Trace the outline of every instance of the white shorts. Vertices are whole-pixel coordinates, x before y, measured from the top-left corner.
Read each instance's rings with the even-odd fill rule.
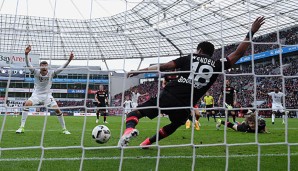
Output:
[[[51,94],[47,94],[43,95],[32,95],[28,100],[32,101],[32,104],[33,106],[42,105],[49,107],[52,107],[57,105],[57,103]]]
[[[277,104],[272,104],[272,111],[277,112],[277,111],[282,112],[284,112],[284,109],[282,105],[277,105],[279,104],[275,105]]]
[[[134,103],[133,101],[132,106],[134,108],[136,108],[138,105],[138,103]]]
[[[132,111],[132,109],[130,108],[125,108],[125,113],[128,113]]]

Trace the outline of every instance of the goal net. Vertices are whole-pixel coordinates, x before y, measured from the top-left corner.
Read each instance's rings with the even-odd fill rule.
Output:
[[[0,100],[0,170],[175,170],[270,170],[296,170],[298,157],[297,119],[298,107],[298,66],[298,44],[297,5],[295,0],[269,0],[265,1],[249,0],[116,0],[62,0],[51,0],[47,1],[33,0],[20,1],[16,0],[2,1],[0,3]],[[199,74],[191,69],[187,71],[173,70],[159,71],[161,64],[196,53],[199,42],[207,41],[214,44],[215,50],[212,59],[221,60],[223,66],[227,56],[235,51],[246,35],[252,36],[249,31],[254,20],[260,16],[265,16],[265,23],[249,42],[249,47],[240,60],[228,70],[222,70],[214,84],[198,101],[186,107],[191,110],[193,122],[181,126],[171,135],[153,144],[147,150],[139,146],[145,139],[159,133],[160,129],[171,122],[169,116],[163,113],[159,103],[152,107],[142,107],[141,109],[157,108],[161,115],[151,120],[147,117],[140,119],[137,128],[140,134],[129,142],[129,146],[121,147],[117,144],[126,129],[126,116],[132,110],[141,108],[136,107],[155,97],[158,99],[163,91],[165,82],[176,81],[180,74],[187,73],[205,78],[204,70]],[[57,71],[62,65],[62,72],[56,73],[54,79],[50,77],[52,100],[48,104],[58,104],[60,112],[43,101],[39,101],[32,106],[25,108],[25,101],[34,99],[32,93],[36,92],[36,78],[44,79],[42,75],[35,76],[26,63],[25,50],[28,45],[32,45],[28,60],[34,69],[42,69],[40,62],[47,61],[50,71]],[[257,114],[253,122],[266,121],[266,133],[257,133],[241,132],[240,127],[251,114],[249,110]],[[106,125],[111,133],[111,137],[107,143],[99,144],[92,137],[92,129],[98,125]],[[273,113],[275,96],[269,96],[277,87],[284,95],[281,99],[282,108]],[[99,106],[95,97],[99,89],[104,93],[106,106]],[[69,59],[72,53],[74,58],[67,67],[63,66]],[[28,116],[25,126],[20,125],[23,121],[25,111]],[[142,69],[151,66],[157,66],[156,70],[148,71]],[[128,78],[131,70],[140,75]],[[204,98],[209,95],[213,97],[212,104]],[[133,94],[137,94],[137,102],[132,101]],[[195,111],[199,113],[200,117],[196,122]],[[173,107],[169,110],[177,110],[182,108]],[[66,128],[71,134],[64,134]],[[194,94],[194,85],[190,94]],[[191,97],[190,101],[199,97]],[[95,116],[99,112],[102,116]]]

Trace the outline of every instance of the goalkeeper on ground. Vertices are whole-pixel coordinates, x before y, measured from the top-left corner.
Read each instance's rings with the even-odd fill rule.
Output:
[[[221,121],[219,118],[216,125],[216,127],[218,131],[221,125],[225,125],[230,128],[236,131],[250,133],[254,133],[257,131],[258,131],[258,133],[269,133],[266,128],[266,121],[262,118],[258,118],[256,124],[256,117],[255,113],[251,113],[253,112],[249,110],[247,114],[250,114],[242,123],[238,122],[233,123],[229,122]],[[256,129],[256,125],[258,126],[258,130],[257,130]]]

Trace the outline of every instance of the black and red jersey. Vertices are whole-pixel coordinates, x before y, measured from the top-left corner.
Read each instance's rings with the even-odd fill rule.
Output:
[[[105,104],[106,102],[105,101],[108,96],[107,92],[103,90],[99,90],[96,92],[96,96],[99,101],[101,104]]]
[[[180,71],[191,71],[193,72],[180,73],[177,79],[169,82],[165,87],[164,91],[167,91],[177,98],[181,100],[182,103],[186,104],[190,104],[191,95],[193,98],[193,104],[195,104],[208,90],[213,84],[216,80],[219,74],[213,72],[222,72],[223,68],[222,61],[218,60],[214,60],[210,57],[206,55],[201,55],[193,54],[193,56],[190,55],[178,58],[172,61],[176,64],[176,68],[180,69]],[[230,63],[227,59],[224,63],[224,69],[230,69]],[[192,92],[192,84],[193,86],[193,95]],[[192,59],[192,64],[191,62]]]
[[[227,104],[233,106],[234,100],[234,94],[236,91],[233,87],[227,86],[226,85],[225,93],[226,91],[226,96],[225,100]],[[222,87],[222,94],[224,94],[223,89]]]

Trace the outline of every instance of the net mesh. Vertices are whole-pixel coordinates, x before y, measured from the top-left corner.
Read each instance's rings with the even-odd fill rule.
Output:
[[[285,125],[281,127],[272,129],[272,134],[251,136],[231,133],[226,126],[220,135],[213,139],[212,130],[215,130],[215,124],[209,124],[198,133],[192,123],[191,131],[180,129],[170,137],[153,145],[154,152],[139,152],[140,148],[135,142],[130,146],[122,148],[116,145],[125,128],[125,120],[124,109],[122,105],[129,90],[130,84],[134,80],[126,78],[127,73],[131,68],[131,59],[140,59],[138,70],[145,59],[154,57],[153,61],[159,65],[165,61],[163,57],[184,55],[193,52],[198,42],[204,40],[214,42],[217,48],[214,57],[223,58],[233,51],[237,47],[231,43],[240,42],[247,32],[253,19],[259,15],[265,15],[268,20],[265,27],[260,31],[260,35],[268,34],[266,39],[258,38],[250,41],[251,64],[238,64],[239,68],[234,68],[228,71],[222,71],[218,80],[211,89],[216,103],[222,87],[226,87],[226,80],[230,80],[233,86],[237,86],[238,91],[238,100],[243,104],[253,104],[252,108],[246,105],[233,107],[237,110],[258,109],[258,116],[267,116],[271,110],[267,105],[271,102],[263,101],[258,91],[266,92],[276,84],[288,96],[283,97],[283,104],[289,112],[296,112],[297,98],[297,69],[295,70],[297,60],[294,56],[284,63],[283,47],[297,48],[297,34],[293,34],[289,37],[280,34],[289,34],[286,29],[296,32],[295,21],[297,21],[295,1],[271,1],[259,3],[255,1],[179,1],[174,0],[162,1],[144,1],[131,10],[127,8],[136,2],[124,1],[125,8],[124,12],[109,18],[93,18],[95,6],[105,9],[102,5],[106,1],[94,0],[89,1],[87,13],[82,12],[75,0],[70,0],[69,3],[81,19],[61,19],[56,17],[60,1],[50,1],[52,14],[52,18],[35,17],[29,16],[30,6],[30,0],[26,1],[26,16],[19,15],[20,1],[16,0],[14,15],[1,14],[1,38],[0,42],[1,52],[9,53],[11,57],[17,52],[22,53],[25,45],[31,44],[35,54],[39,54],[41,59],[49,61],[50,65],[57,60],[67,59],[71,50],[75,55],[75,60],[86,60],[86,66],[64,69],[66,77],[80,70],[88,76],[81,84],[85,85],[85,95],[81,98],[83,102],[78,105],[60,106],[61,109],[82,109],[84,114],[96,109],[90,104],[89,87],[93,85],[94,78],[97,73],[109,76],[109,92],[114,95],[118,94],[120,101],[118,105],[107,107],[108,111],[121,114],[121,122],[108,125],[112,132],[112,139],[106,144],[102,145],[94,144],[90,134],[94,126],[90,118],[85,114],[82,120],[72,121],[66,117],[66,126],[69,122],[78,126],[76,131],[69,128],[73,135],[69,138],[53,134],[59,127],[53,127],[54,121],[46,113],[41,125],[38,118],[28,122],[29,128],[24,136],[16,138],[19,143],[13,142],[17,135],[13,136],[16,121],[11,121],[10,113],[20,106],[11,106],[5,102],[11,98],[17,99],[17,93],[9,93],[23,87],[13,87],[18,84],[25,85],[22,81],[16,82],[14,72],[20,70],[10,60],[6,68],[8,72],[6,84],[4,91],[2,121],[0,136],[1,148],[1,156],[0,160],[6,167],[5,162],[32,162],[37,170],[47,169],[52,170],[51,161],[80,161],[79,165],[71,162],[74,169],[87,170],[116,168],[120,170],[135,169],[139,167],[134,164],[137,159],[153,170],[173,169],[171,165],[178,169],[191,170],[203,170],[210,169],[215,162],[220,164],[214,167],[229,170],[239,167],[247,162],[233,163],[236,159],[253,160],[250,167],[259,170],[263,169],[261,164],[268,162],[274,166],[274,159],[281,159],[286,162],[286,166],[280,166],[285,170],[290,170],[295,167],[295,160],[297,156],[297,139],[293,138],[298,128],[288,124],[288,117],[285,117]],[[142,133],[139,137],[143,139],[150,134],[157,134],[162,125],[169,121],[162,117],[152,121],[140,121],[139,129]],[[260,52],[276,49],[279,56],[268,65],[258,64],[254,60]],[[157,80],[149,90],[149,94],[159,97],[162,85],[160,81],[164,74],[179,74],[179,71],[165,72],[155,71]],[[221,111],[227,123],[228,110],[224,104],[226,91],[223,91],[223,98],[218,106],[212,109]],[[125,75],[114,76],[113,64],[121,63],[120,69]],[[105,71],[92,67],[92,62],[100,59],[105,67]],[[34,131],[40,132],[33,143],[26,144],[32,137]],[[118,86],[113,85],[113,78],[123,81]],[[282,149],[277,154],[272,151],[272,147]],[[273,133],[279,129],[285,130],[277,135]],[[114,93],[112,86],[116,86],[119,91]],[[46,108],[45,113],[50,112],[51,108]],[[5,4],[3,0],[1,6],[1,11]],[[286,103],[292,100],[293,106]],[[34,128],[34,124],[38,125],[39,130]],[[248,147],[252,152],[243,150]],[[99,161],[100,165],[92,164]],[[54,143],[49,139],[56,139]],[[67,145],[60,145],[64,141]],[[267,120],[268,125],[272,120]],[[267,38],[273,36],[272,40]]]

